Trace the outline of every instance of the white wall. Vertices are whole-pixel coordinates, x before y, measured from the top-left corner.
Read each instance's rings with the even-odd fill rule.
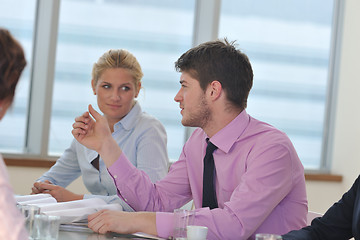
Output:
[[[313,211],[324,212],[348,190],[360,172],[360,112],[357,107],[360,102],[360,79],[359,75],[360,65],[360,28],[357,26],[360,21],[360,16],[358,12],[360,9],[360,1],[356,0],[344,0],[345,4],[343,32],[340,58],[339,65],[339,81],[338,85],[334,139],[332,153],[333,158],[332,173],[343,175],[344,179],[342,183],[321,182],[307,181],[307,188],[309,204],[309,209]],[[10,179],[16,194],[28,194],[34,180],[40,176],[47,169],[40,168],[8,167]],[[86,189],[83,185],[81,180],[76,180],[69,189],[77,193],[86,193]]]
[[[307,182],[307,186],[309,203],[309,209],[311,210],[323,212],[336,201],[341,197],[343,193],[349,189],[360,172],[360,112],[357,106],[360,102],[360,79],[359,75],[360,63],[360,29],[357,24],[360,20],[360,16],[358,13],[360,9],[360,1],[356,0],[340,0],[345,2],[344,20],[342,29],[343,33],[341,41],[341,51],[339,65],[339,80],[337,92],[337,99],[334,138],[332,153],[332,157],[333,161],[331,171],[332,173],[343,175],[344,181],[340,183]]]
[[[48,170],[48,168],[44,168],[22,167],[15,167],[9,166],[8,170],[10,181],[13,187],[15,194],[25,195],[31,193],[31,188],[36,179],[40,177],[42,174]],[[82,181],[82,178],[79,178],[71,184],[69,185],[68,189],[78,194],[83,194],[88,193]]]

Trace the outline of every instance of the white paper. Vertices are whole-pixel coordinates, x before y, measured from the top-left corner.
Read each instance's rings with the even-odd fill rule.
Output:
[[[49,204],[41,207],[41,213],[51,211],[63,210],[72,209],[84,208],[89,207],[93,207],[102,206],[107,204],[103,199],[99,198],[88,198],[90,199],[85,199],[72,201],[64,202],[60,202],[52,204]]]
[[[66,224],[61,224],[59,230],[65,231],[76,232],[84,232],[93,233],[93,231],[86,226],[88,225],[84,226],[82,225]]]
[[[43,198],[31,200],[19,202],[18,203],[22,205],[37,205],[37,206],[41,204],[42,205],[47,204],[45,205],[50,204],[52,204],[57,203],[56,199],[52,197],[46,197],[48,198]]]
[[[87,220],[87,216],[96,212],[102,209],[122,211],[122,206],[119,204],[107,204],[103,199],[97,198],[90,198],[92,199],[87,199],[69,202],[59,203],[52,205],[45,206],[40,209],[41,213],[48,215],[60,216],[60,224],[68,224],[80,221]]]
[[[14,197],[16,201],[19,204],[24,205],[27,203],[25,202],[37,201],[37,203],[40,203],[42,201],[46,202],[47,201],[50,199],[54,199],[56,203],[56,199],[54,198],[49,194],[35,194],[31,195],[15,195]]]
[[[18,203],[22,205],[26,204],[35,205],[41,208],[39,213],[49,215],[60,216],[60,224],[75,224],[80,222],[81,225],[87,226],[87,216],[96,212],[100,210],[105,209],[121,211],[123,210],[121,204],[107,204],[103,199],[99,198],[92,198],[73,201],[65,202],[56,202],[56,199],[49,194],[38,194],[34,195],[15,196]]]

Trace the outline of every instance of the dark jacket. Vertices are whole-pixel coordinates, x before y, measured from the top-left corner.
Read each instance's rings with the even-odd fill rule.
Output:
[[[327,210],[327,211],[322,217],[316,218],[312,221],[311,225],[298,230],[292,231],[282,236],[284,240],[342,240],[349,239],[353,237],[357,240],[360,240],[360,176],[359,176],[354,183],[350,190],[344,194],[340,200]]]

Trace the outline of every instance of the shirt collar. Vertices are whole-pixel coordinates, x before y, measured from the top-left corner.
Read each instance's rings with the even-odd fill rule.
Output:
[[[231,148],[233,145],[240,137],[248,125],[250,120],[250,117],[244,109],[242,112],[227,125],[222,129],[216,133],[213,137],[210,138],[210,141],[220,149],[226,153],[228,153]]]
[[[138,116],[142,113],[142,110],[140,104],[136,101],[133,107],[127,115],[122,119],[114,125],[114,132],[118,130],[118,129],[122,127],[123,128],[126,130],[130,130],[134,128],[138,120]]]

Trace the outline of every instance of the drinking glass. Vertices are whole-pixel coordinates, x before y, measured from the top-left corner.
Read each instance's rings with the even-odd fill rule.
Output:
[[[36,240],[54,240],[58,239],[60,223],[60,216],[37,215],[36,215],[34,221],[34,223],[32,232],[31,239]]]
[[[187,239],[187,229],[186,229],[188,225],[193,225],[195,216],[195,212],[194,210],[176,209],[174,211],[174,224],[173,235],[173,239],[179,240],[183,239]]]
[[[18,205],[18,207],[21,212],[25,218],[25,227],[29,234],[29,236],[31,236],[35,217],[36,215],[40,214],[40,207],[33,205]]]

